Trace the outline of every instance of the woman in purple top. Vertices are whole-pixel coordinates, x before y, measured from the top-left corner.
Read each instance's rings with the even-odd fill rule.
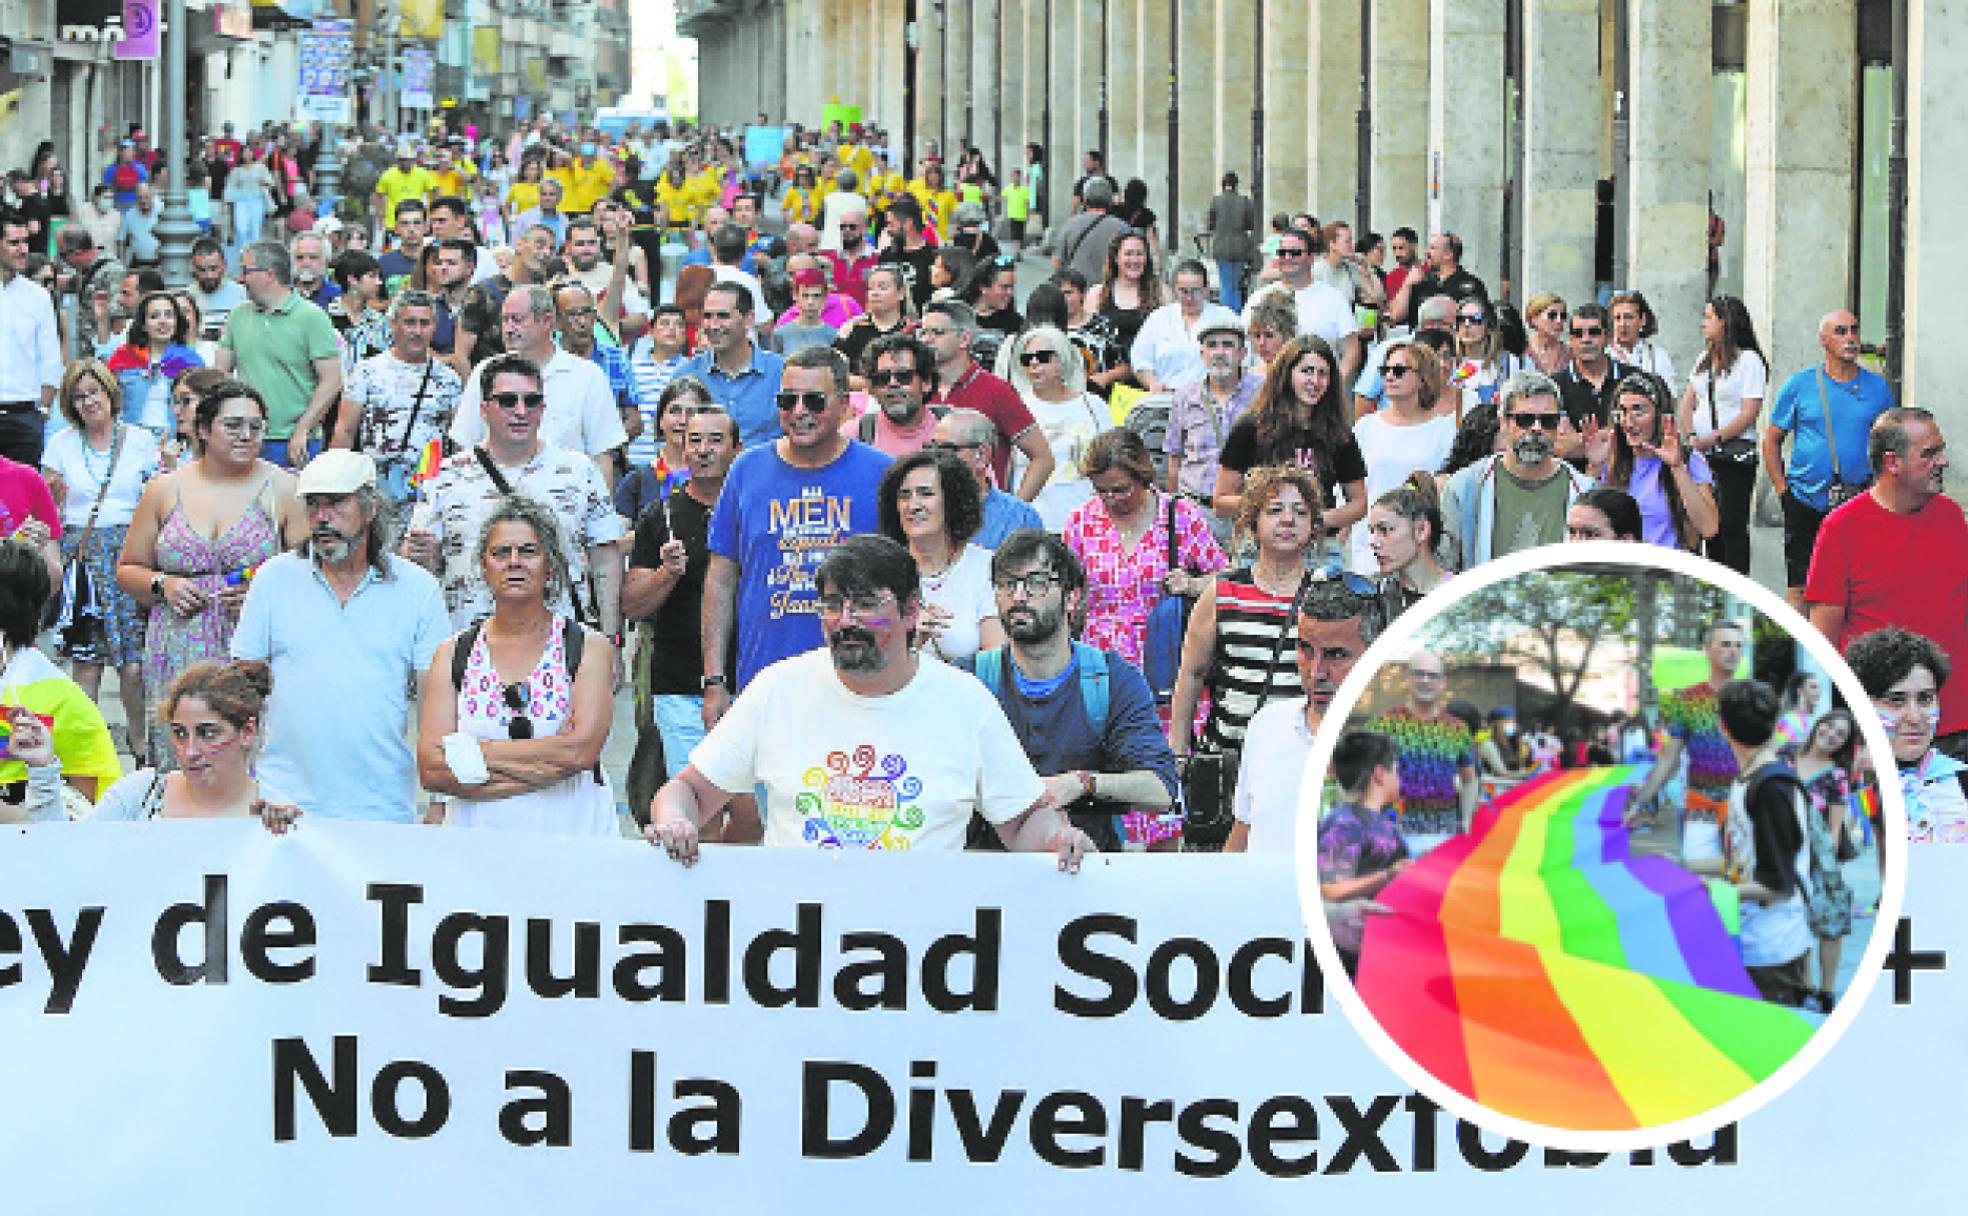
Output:
[[[1588,450],[1595,475],[1603,485],[1629,493],[1639,504],[1644,524],[1643,538],[1647,543],[1693,551],[1716,534],[1719,523],[1712,474],[1703,455],[1684,445],[1675,423],[1671,399],[1663,381],[1649,372],[1634,372],[1619,382],[1610,435],[1588,436]]]

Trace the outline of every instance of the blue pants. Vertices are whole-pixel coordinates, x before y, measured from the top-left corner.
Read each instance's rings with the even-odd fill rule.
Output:
[[[1221,303],[1233,312],[1241,312],[1244,302],[1241,290],[1241,282],[1247,262],[1219,259],[1217,263],[1219,278],[1219,291]]]
[[[289,439],[267,439],[263,441],[261,458],[282,468],[292,468],[288,453]],[[310,439],[308,446],[310,457],[318,454],[323,449],[320,438]]]

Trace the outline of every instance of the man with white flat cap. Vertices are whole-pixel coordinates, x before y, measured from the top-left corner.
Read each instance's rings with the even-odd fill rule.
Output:
[[[274,677],[257,774],[271,787],[287,793],[309,816],[411,823],[417,787],[413,755],[406,740],[412,683],[421,697],[433,653],[451,631],[439,584],[427,570],[386,550],[390,501],[377,492],[375,463],[367,454],[331,448],[302,469],[297,486],[311,534],[298,550],[276,556],[256,569],[230,646],[234,658],[265,660]]]

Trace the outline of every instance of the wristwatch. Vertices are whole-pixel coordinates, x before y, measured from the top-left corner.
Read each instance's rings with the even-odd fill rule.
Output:
[[[728,687],[728,680],[725,675],[720,674],[700,677],[700,691],[707,690],[713,687]]]
[[[154,574],[150,582],[150,590],[154,600],[161,602],[164,598],[164,584],[167,576],[161,571]]]
[[[1095,778],[1093,772],[1082,770],[1078,773],[1081,789],[1081,796],[1087,798],[1093,798],[1095,794]]]

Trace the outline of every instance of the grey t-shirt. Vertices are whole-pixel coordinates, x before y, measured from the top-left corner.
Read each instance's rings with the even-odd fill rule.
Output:
[[[1541,482],[1526,481],[1511,473],[1499,459],[1495,468],[1495,496],[1496,510],[1491,553],[1492,558],[1543,545],[1561,543],[1566,539],[1565,519],[1570,499],[1570,480],[1561,468]]]

